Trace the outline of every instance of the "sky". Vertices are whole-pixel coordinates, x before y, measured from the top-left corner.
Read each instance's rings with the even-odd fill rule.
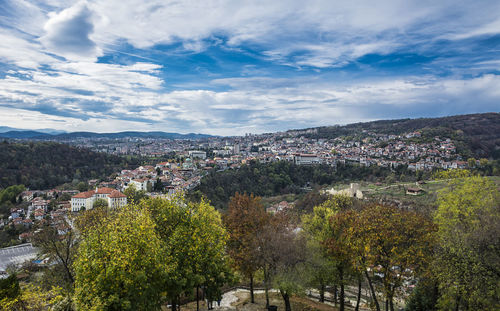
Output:
[[[288,0],[284,1],[184,0],[180,1],[116,0],[73,1],[69,0],[0,0],[0,126],[29,129],[50,128],[68,131],[116,132],[125,130],[238,135],[385,119],[433,117],[461,114],[500,111],[500,1],[425,1]]]

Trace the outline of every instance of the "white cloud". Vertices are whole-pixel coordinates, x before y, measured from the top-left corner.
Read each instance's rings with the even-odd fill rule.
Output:
[[[45,47],[53,53],[71,59],[82,60],[95,60],[97,56],[102,56],[102,51],[91,38],[94,31],[94,27],[95,13],[89,7],[85,1],[81,1],[72,6],[57,13],[53,12],[49,14],[49,20],[45,23],[44,28],[46,34],[39,39]]]
[[[34,77],[32,81],[25,81],[12,77],[0,81],[0,99],[15,106],[3,110],[17,109],[38,111],[47,110],[56,120],[49,124],[41,122],[47,116],[36,111],[31,117],[41,121],[31,120],[32,128],[47,127],[69,130],[82,129],[86,126],[95,131],[117,131],[121,129],[162,130],[185,132],[201,132],[214,134],[231,135],[294,128],[352,122],[394,117],[440,115],[454,114],[457,110],[465,113],[479,111],[474,102],[481,102],[481,111],[494,111],[500,97],[500,76],[486,75],[469,80],[441,79],[426,77],[388,78],[384,80],[340,84],[305,82],[301,81],[283,85],[281,80],[275,83],[267,77],[258,82],[256,78],[231,80],[219,80],[215,83],[227,83],[237,88],[229,91],[187,90],[162,93],[149,89],[128,92],[119,87],[121,77],[105,77],[100,81],[77,80],[70,84],[66,83],[67,77],[52,79],[46,76]],[[85,89],[95,88],[93,94],[78,94],[72,92],[79,83],[86,85]],[[12,114],[2,114],[0,121],[6,125],[12,125]],[[97,71],[106,76],[106,67]],[[268,88],[260,87],[267,82]],[[117,80],[113,85],[110,80]],[[28,120],[25,115],[22,120]]]

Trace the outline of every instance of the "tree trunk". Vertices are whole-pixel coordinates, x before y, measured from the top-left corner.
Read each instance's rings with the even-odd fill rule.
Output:
[[[291,311],[291,306],[290,304],[289,295],[286,293],[281,292],[282,296],[284,300],[285,306],[285,311]]]
[[[336,306],[337,302],[337,287],[335,284],[333,289],[334,291],[334,306]]]
[[[320,296],[319,301],[323,303],[324,302],[325,292],[325,284],[322,283],[320,287]]]
[[[459,311],[461,297],[460,292],[457,292],[457,296],[456,300],[455,311]]]
[[[171,304],[171,311],[176,311],[177,309],[177,305],[176,298],[173,298]]]
[[[392,293],[389,299],[389,306],[391,311],[395,311],[394,310],[393,296]]]
[[[376,308],[377,311],[380,311],[380,308],[373,285],[367,271],[366,272],[366,268],[365,271],[365,276],[368,282],[372,297],[373,300],[375,304]]]
[[[344,272],[342,268],[338,268],[340,285],[340,304],[339,311],[344,311],[345,309],[345,296],[344,287],[343,272]]]
[[[264,266],[264,283],[265,293],[266,305],[266,309],[268,308],[270,304],[269,303],[269,284],[268,279],[269,281],[269,276],[266,268]]]
[[[389,311],[389,301],[386,297],[385,304],[385,311]]]
[[[253,274],[251,274],[250,277],[250,291],[251,299],[251,303],[255,303],[254,298],[254,287]]]
[[[362,284],[361,275],[359,275],[358,278],[358,288],[357,299],[355,309],[355,311],[359,311],[359,308],[361,296]]]
[[[196,289],[196,301],[197,305],[196,310],[199,311],[199,286],[197,286]]]

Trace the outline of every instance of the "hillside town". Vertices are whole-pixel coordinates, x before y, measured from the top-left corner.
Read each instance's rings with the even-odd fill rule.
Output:
[[[87,147],[97,151],[121,154],[139,154],[143,156],[161,156],[170,155],[170,160],[158,162],[154,165],[143,165],[131,170],[122,170],[113,174],[106,180],[88,180],[87,191],[50,189],[46,190],[28,190],[21,193],[18,200],[26,203],[24,208],[20,207],[12,208],[10,216],[5,224],[21,225],[28,229],[36,222],[50,220],[56,227],[63,222],[57,220],[68,211],[75,213],[85,209],[91,209],[98,199],[104,199],[109,207],[120,207],[127,204],[126,189],[132,187],[137,191],[142,191],[149,196],[168,196],[181,192],[187,192],[199,185],[202,178],[211,170],[235,169],[253,160],[262,162],[287,161],[300,165],[328,164],[335,167],[339,163],[366,166],[378,166],[393,169],[400,166],[405,166],[410,170],[422,170],[466,168],[467,164],[457,153],[455,145],[449,138],[435,137],[431,142],[419,143],[421,132],[411,132],[400,135],[387,135],[365,132],[363,140],[355,140],[344,137],[332,139],[317,139],[307,138],[306,134],[314,134],[314,130],[305,130],[256,135],[249,134],[242,137],[216,137],[200,140],[159,140],[130,138],[113,141],[106,141],[87,139],[76,140],[71,143],[81,147]],[[30,232],[19,235],[21,241],[29,238]],[[283,209],[282,205],[273,208]]]
[[[162,156],[168,155],[184,159],[192,162],[181,163],[183,168],[189,168],[193,165],[200,167],[211,166],[216,166],[222,169],[229,167],[235,167],[253,159],[266,162],[283,160],[292,161],[297,164],[317,164],[321,163],[333,165],[337,163],[355,163],[365,166],[375,165],[385,167],[394,167],[405,165],[411,170],[431,170],[435,168],[447,169],[452,168],[465,168],[467,164],[456,151],[456,147],[451,139],[447,137],[433,137],[431,141],[423,142],[420,131],[411,132],[400,135],[387,135],[370,132],[363,130],[363,139],[355,139],[351,137],[338,137],[334,139],[320,139],[308,138],[308,135],[315,134],[318,129],[309,129],[256,135],[250,134],[234,137],[214,137],[197,140],[138,138],[108,139],[104,138],[80,138],[69,140],[63,142],[96,151],[119,155]]]

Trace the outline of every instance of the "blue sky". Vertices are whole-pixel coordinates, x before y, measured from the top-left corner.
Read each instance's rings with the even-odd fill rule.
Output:
[[[69,1],[0,0],[0,125],[28,129],[51,128],[69,131],[113,132],[127,130],[159,130],[184,133],[195,132],[223,135],[238,135],[382,119],[430,117],[500,110],[500,1],[378,1],[375,6],[372,1],[154,1],[133,0]]]

